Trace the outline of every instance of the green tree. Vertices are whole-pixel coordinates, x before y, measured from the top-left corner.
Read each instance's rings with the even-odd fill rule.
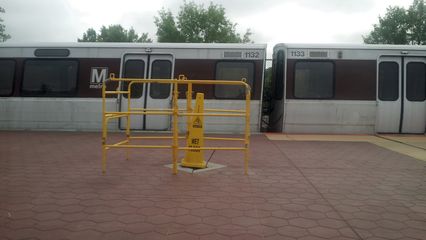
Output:
[[[164,8],[159,12],[159,16],[155,18],[155,23],[157,27],[157,37],[158,42],[184,42],[207,43],[246,43],[251,42],[250,36],[253,34],[248,28],[242,38],[236,31],[236,24],[232,23],[226,16],[225,9],[220,5],[211,3],[206,9],[203,5],[197,5],[192,2],[184,2],[176,18],[173,15],[170,10],[166,11]]]
[[[410,42],[410,44],[414,44],[425,45],[426,43],[426,7],[424,1],[425,0],[414,0],[413,4],[410,6],[407,12],[408,22],[409,23],[408,28],[408,34]]]
[[[12,37],[9,34],[5,33],[6,26],[3,23],[2,25],[3,20],[4,19],[0,18],[0,42],[4,42]],[[0,13],[5,13],[5,12],[4,8],[0,7]]]
[[[364,42],[368,44],[426,44],[426,8],[423,0],[414,0],[413,3],[408,10],[402,7],[389,7],[384,17],[379,17],[379,23],[373,25],[373,29],[367,36],[363,36]]]
[[[82,39],[78,39],[78,42],[96,42],[97,40],[97,35],[96,31],[92,28],[90,28],[85,32],[87,33],[83,33],[83,35]]]
[[[171,12],[169,11],[165,11],[164,9],[159,12],[160,17],[155,17],[155,23],[157,26],[157,41],[160,42],[184,42],[184,39],[177,27],[173,16]]]
[[[152,42],[152,40],[148,37],[148,33],[142,33],[140,37],[139,36],[132,27],[128,30],[124,29],[120,24],[117,25],[111,25],[107,27],[103,26],[102,25],[99,35],[93,28],[89,28],[84,34],[83,32],[83,37],[78,39],[78,42]]]

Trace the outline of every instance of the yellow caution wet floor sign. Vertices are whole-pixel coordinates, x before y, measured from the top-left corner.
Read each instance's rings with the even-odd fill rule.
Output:
[[[206,164],[204,160],[204,150],[196,149],[204,146],[204,116],[193,116],[189,119],[191,119],[191,124],[189,125],[187,143],[187,147],[194,149],[185,150],[185,156],[183,160],[182,158],[181,166],[195,168],[206,168]],[[204,93],[197,93],[194,113],[204,113]]]

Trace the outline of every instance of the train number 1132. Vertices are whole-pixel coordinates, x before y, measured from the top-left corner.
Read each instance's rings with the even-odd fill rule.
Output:
[[[245,52],[244,55],[245,58],[248,59],[256,59],[260,57],[260,53],[258,52]]]

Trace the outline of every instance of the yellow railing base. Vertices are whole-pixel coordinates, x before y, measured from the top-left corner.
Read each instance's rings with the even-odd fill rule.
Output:
[[[204,159],[201,163],[200,161],[194,162],[188,162],[184,159],[182,159],[182,161],[180,165],[180,166],[185,167],[192,168],[203,169],[207,167],[205,162]]]
[[[102,174],[106,174],[107,158],[107,150],[114,148],[122,148],[126,149],[126,159],[129,159],[129,148],[145,148],[172,149],[172,161],[173,167],[172,174],[177,174],[177,165],[178,151],[185,150],[185,156],[180,166],[201,169],[206,167],[206,163],[204,160],[204,150],[238,150],[244,152],[244,173],[248,175],[248,164],[249,154],[248,150],[250,133],[250,109],[251,89],[244,79],[242,81],[210,80],[189,80],[184,76],[180,74],[179,79],[142,79],[116,78],[112,73],[108,81],[123,83],[121,82],[129,82],[127,91],[117,89],[114,91],[106,91],[106,82],[103,83],[102,92]],[[106,110],[106,99],[107,95],[115,95],[126,94],[131,95],[132,84],[145,84],[152,83],[169,84],[173,85],[172,104],[172,109],[159,109],[131,108],[130,97],[128,101],[127,111],[123,111],[119,112]],[[205,85],[231,85],[244,87],[246,94],[244,110],[222,109],[204,109],[203,102],[198,99],[201,94],[197,93],[197,100],[195,109],[192,108],[192,84]],[[130,119],[131,115],[171,115],[172,119],[172,136],[155,136],[151,137],[131,136]],[[193,127],[198,124],[204,125],[203,117],[243,117],[245,120],[245,133],[243,138],[204,137],[203,127]],[[124,118],[127,120],[126,135],[126,139],[116,143],[108,144],[107,138],[108,132],[108,121],[117,118]],[[244,141],[244,147],[204,147],[204,139],[211,140]],[[131,139],[172,139],[172,145],[151,145],[129,144]],[[188,133],[186,134],[187,143],[186,147],[179,147],[179,140],[185,137],[179,136],[178,119],[182,116],[186,116]],[[178,109],[178,85],[187,85],[187,108],[183,110]]]

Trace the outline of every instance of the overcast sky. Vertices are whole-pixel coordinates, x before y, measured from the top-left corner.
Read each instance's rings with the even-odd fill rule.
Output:
[[[248,27],[253,33],[252,39],[257,43],[267,43],[271,45],[278,42],[297,43],[362,43],[362,35],[366,35],[372,29],[372,25],[378,22],[378,15],[384,16],[387,6],[401,6],[407,8],[412,4],[412,0],[213,0],[212,2],[222,5],[226,10],[227,17],[233,22],[238,24],[237,29],[242,35]],[[150,37],[155,39],[156,27],[154,23],[154,16],[158,16],[158,11],[163,7],[177,13],[183,0],[120,0],[116,1],[102,0],[0,0],[0,6],[5,9],[6,13],[0,15],[6,26],[6,32],[13,37],[8,42],[75,42],[90,27],[99,30],[102,25],[119,24],[126,28],[133,27],[138,33],[148,32]],[[212,1],[208,0],[195,0],[195,2],[206,6]]]

